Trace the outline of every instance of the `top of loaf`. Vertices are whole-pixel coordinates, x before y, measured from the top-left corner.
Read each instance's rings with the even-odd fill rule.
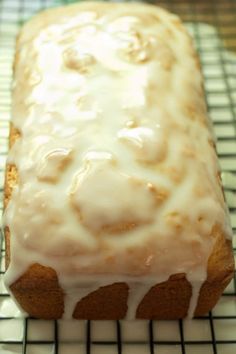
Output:
[[[36,262],[47,264],[64,273],[106,273],[136,275],[169,275],[177,273],[199,275],[198,271],[207,265],[207,261],[212,249],[216,232],[223,232],[226,236],[230,234],[226,208],[219,178],[219,172],[212,134],[209,128],[199,63],[189,36],[178,18],[157,7],[139,4],[86,3],[50,10],[38,15],[24,26],[18,39],[13,98],[13,125],[21,133],[11,150],[8,162],[17,166],[18,179],[5,214],[5,222],[9,226],[12,237],[22,247],[31,251],[31,263]]]

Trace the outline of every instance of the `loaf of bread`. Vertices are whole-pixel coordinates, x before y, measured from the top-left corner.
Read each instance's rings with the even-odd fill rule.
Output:
[[[85,2],[42,12],[24,26],[17,41],[14,71],[12,122],[10,134],[10,150],[6,169],[4,222],[6,243],[6,283],[21,308],[33,317],[48,319],[66,318],[99,319],[143,318],[148,319],[173,319],[202,315],[213,307],[233,275],[234,267],[229,220],[221,183],[214,140],[207,115],[200,65],[191,40],[179,18],[156,6],[132,3],[124,4]]]

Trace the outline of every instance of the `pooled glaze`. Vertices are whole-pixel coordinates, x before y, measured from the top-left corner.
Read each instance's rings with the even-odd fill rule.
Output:
[[[178,18],[156,7],[142,5],[83,3],[73,8],[69,14],[61,14],[43,25],[35,19],[35,31],[28,31],[26,24],[19,39],[13,98],[13,123],[21,135],[10,151],[8,163],[17,165],[18,181],[4,215],[4,221],[11,233],[11,262],[6,274],[6,281],[9,286],[32,264],[39,263],[56,269],[59,282],[65,294],[65,317],[70,318],[79,299],[102,286],[124,281],[129,285],[128,318],[134,318],[139,303],[152,286],[169,279],[172,274],[185,273],[193,288],[188,315],[194,314],[200,288],[207,275],[207,263],[214,244],[214,227],[219,227],[226,235],[230,236],[226,207],[218,177],[219,170],[208,122],[202,86],[202,78],[192,43]]]

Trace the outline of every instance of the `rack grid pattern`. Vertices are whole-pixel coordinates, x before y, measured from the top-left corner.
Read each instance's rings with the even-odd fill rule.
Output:
[[[155,354],[232,354],[236,352],[236,278],[231,282],[215,309],[207,315],[191,321],[137,321],[133,322],[121,321],[45,321],[28,318],[24,319],[20,317],[18,312],[3,284],[4,264],[4,243],[2,239],[1,249],[0,286],[0,354],[20,353],[25,354],[117,354]],[[217,149],[222,170],[222,175],[226,198],[229,207],[232,227],[236,234],[236,0],[161,0],[156,3],[180,15],[194,38],[195,44],[199,54],[203,70],[207,103],[209,112],[217,139]],[[35,13],[43,9],[76,1],[50,0],[0,0],[0,192],[2,196],[11,100],[10,92],[15,39],[21,25]],[[234,237],[234,250],[236,254],[236,237]],[[2,208],[2,197],[0,203]]]

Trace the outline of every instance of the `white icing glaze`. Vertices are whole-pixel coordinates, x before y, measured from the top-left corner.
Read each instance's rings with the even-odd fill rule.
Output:
[[[0,314],[1,318],[12,317],[16,318],[18,317],[22,317],[22,315],[26,315],[22,309],[21,309],[17,303],[13,301],[13,296],[11,293],[12,298],[8,297],[4,298],[1,302],[0,307]]]
[[[206,267],[203,265],[201,270],[200,266],[197,273],[193,272],[192,274],[191,272],[187,274],[187,279],[190,283],[192,286],[192,293],[189,305],[187,316],[188,319],[192,319],[194,315],[194,312],[196,308],[198,301],[199,294],[201,289],[201,287],[207,276],[207,274]]]
[[[120,281],[129,284],[128,317],[134,318],[138,304],[153,285],[166,280],[173,274],[185,273],[192,285],[193,295],[190,303],[189,316],[193,316],[200,288],[207,275],[207,263],[214,244],[213,230],[215,226],[230,237],[227,213],[218,176],[218,165],[208,125],[201,76],[191,41],[177,17],[155,7],[144,5],[82,3],[63,10],[50,19],[52,12],[48,12],[47,23],[40,23],[40,16],[25,26],[19,39],[19,54],[15,74],[15,85],[13,97],[13,124],[22,134],[11,150],[8,162],[17,166],[18,182],[4,216],[5,225],[9,226],[11,234],[11,262],[6,275],[6,281],[9,286],[32,264],[37,262],[55,269],[65,294],[65,317],[69,318],[73,312],[76,302],[99,287]],[[81,283],[82,275],[88,280]]]
[[[127,306],[127,312],[126,317],[129,321],[135,319],[138,306],[141,302],[145,295],[146,295],[153,285],[157,283],[157,280],[152,279],[151,285],[148,281],[148,279],[146,279],[142,282],[138,281],[139,282],[131,281],[128,282],[129,286],[129,292]]]
[[[204,279],[201,283],[200,281],[197,283],[191,282],[192,288],[192,293],[191,300],[190,300],[188,312],[187,317],[188,319],[192,319],[194,315],[195,310],[198,302],[198,299],[201,287],[203,282],[206,278],[204,278]]]

